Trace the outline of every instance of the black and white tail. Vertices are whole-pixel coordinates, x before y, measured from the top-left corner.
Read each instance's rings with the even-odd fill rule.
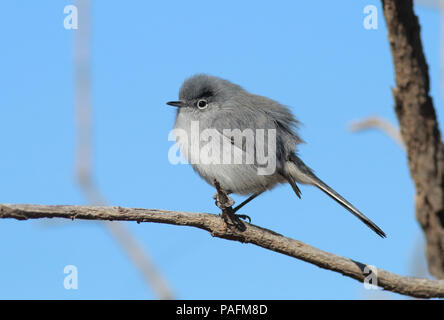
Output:
[[[287,179],[298,197],[300,198],[300,191],[296,184],[296,182],[313,185],[317,187],[337,202],[354,215],[381,237],[385,238],[386,234],[374,223],[339,194],[317,177],[310,168],[305,165],[296,155],[292,155],[286,165]]]

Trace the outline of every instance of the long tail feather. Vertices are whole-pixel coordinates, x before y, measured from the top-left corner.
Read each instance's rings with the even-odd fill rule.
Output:
[[[287,170],[290,176],[289,181],[292,177],[296,182],[313,185],[317,187],[329,196],[354,215],[381,237],[385,238],[386,234],[374,223],[350,203],[315,175],[312,170],[303,163],[298,157],[294,155],[288,162]],[[295,182],[292,183],[290,182],[294,190],[293,183],[296,187],[298,189]]]
[[[328,195],[337,202],[354,215],[381,237],[385,238],[386,234],[374,223],[367,217],[335,191],[319,179],[318,180],[315,185],[321,190]]]

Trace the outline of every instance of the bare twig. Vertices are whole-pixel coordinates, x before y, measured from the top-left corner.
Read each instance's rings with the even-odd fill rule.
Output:
[[[386,120],[375,116],[371,116],[373,117],[368,117],[351,123],[349,127],[351,132],[355,132],[367,130],[372,129],[376,129],[381,131],[398,144],[401,148],[405,149],[403,141],[399,131],[397,127],[391,123]]]
[[[208,231],[213,236],[252,244],[308,262],[322,268],[337,272],[362,282],[368,276],[365,271],[366,264],[320,250],[297,240],[291,239],[269,230],[246,223],[245,231],[241,231],[236,228],[228,228],[223,219],[218,215],[203,213],[195,213],[165,210],[110,207],[69,206],[61,205],[57,206],[41,205],[3,204],[0,208],[0,218],[11,218],[20,220],[46,218],[56,218],[117,221],[152,222],[195,227]],[[444,280],[432,280],[421,278],[405,277],[378,268],[370,267],[377,276],[377,285],[389,291],[420,298],[444,297]]]
[[[76,101],[75,101],[77,132],[76,167],[76,177],[82,192],[90,204],[95,205],[106,205],[106,201],[94,181],[92,171],[92,133],[93,123],[92,118],[91,85],[90,46],[91,27],[90,10],[90,0],[77,0],[77,4],[79,12],[79,28],[75,34],[74,54]],[[104,224],[136,267],[140,270],[146,281],[160,299],[171,299],[173,295],[171,290],[162,276],[146,252],[136,240],[129,230],[122,223],[113,223],[106,221]]]
[[[140,271],[148,284],[153,290],[156,295],[159,299],[172,299],[174,296],[171,289],[146,252],[123,223],[116,222],[104,221],[104,224],[113,237],[115,238],[129,258]],[[82,189],[89,200],[88,202],[97,205],[107,205],[104,199],[101,195],[97,187],[93,186],[93,181],[83,179],[80,183]]]

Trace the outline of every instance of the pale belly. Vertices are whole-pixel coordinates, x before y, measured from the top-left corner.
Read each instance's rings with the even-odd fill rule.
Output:
[[[258,166],[252,161],[247,159],[246,152],[232,144],[231,140],[216,131],[211,134],[215,135],[208,139],[203,138],[201,130],[197,135],[195,130],[193,131],[189,122],[185,122],[179,115],[174,128],[180,130],[175,134],[177,143],[183,155],[190,163],[195,171],[208,183],[214,186],[214,179],[216,179],[227,192],[244,195],[247,195],[273,188],[277,183],[281,183],[285,181],[283,177],[275,171],[273,174],[259,174]]]
[[[247,195],[273,188],[278,183],[284,182],[283,178],[279,175],[258,175],[257,170],[253,165],[243,164],[216,164],[218,165],[210,164],[209,165],[203,164],[193,164],[193,169],[208,183],[214,186],[214,180],[215,178],[227,192],[244,195]]]

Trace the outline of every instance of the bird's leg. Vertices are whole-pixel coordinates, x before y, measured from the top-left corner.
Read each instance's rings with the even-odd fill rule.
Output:
[[[218,191],[213,195],[213,199],[215,199],[215,205],[222,210],[224,210],[232,206],[235,202],[232,198],[228,196],[228,192],[227,194],[222,188],[223,192],[222,194]]]
[[[214,178],[214,185],[216,188],[217,192],[214,197],[216,201],[216,204],[222,211],[221,215],[227,225],[233,225],[241,231],[245,231],[246,227],[242,221],[241,221],[239,216],[235,214],[232,205],[234,204],[234,200],[228,196],[227,192],[221,187],[218,181]]]
[[[240,204],[233,209],[234,214],[235,213],[241,208],[258,196],[264,192],[266,190],[258,192],[255,193],[245,200]],[[251,222],[251,220],[248,216],[244,215],[237,215],[241,217],[243,216],[247,217]]]
[[[222,211],[226,211],[230,209],[229,211],[233,212],[232,206],[235,202],[234,201],[222,187],[216,179],[214,179],[214,185],[217,191],[215,195],[212,197],[215,199],[215,203]]]

